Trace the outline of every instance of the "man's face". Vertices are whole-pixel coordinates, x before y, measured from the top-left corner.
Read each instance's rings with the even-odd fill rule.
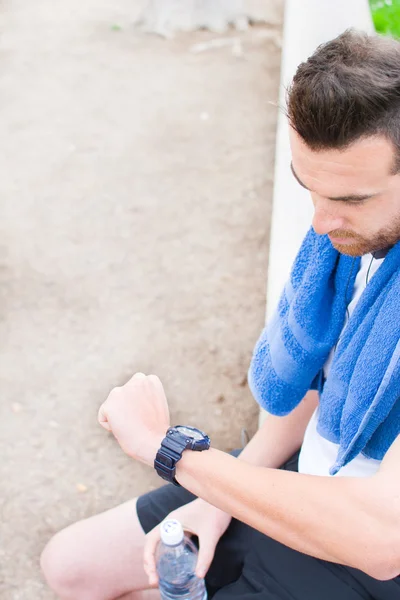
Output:
[[[290,141],[292,153],[292,171],[297,180],[310,191],[314,207],[313,226],[317,234],[328,234],[333,246],[341,253],[353,256],[358,256],[386,248],[400,240],[400,175],[392,173],[395,157],[393,145],[383,136],[370,137],[357,141],[345,150],[332,150],[312,151],[294,130],[290,127]]]

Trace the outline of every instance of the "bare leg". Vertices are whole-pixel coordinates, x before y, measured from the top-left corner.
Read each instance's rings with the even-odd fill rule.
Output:
[[[101,514],[74,524],[55,535],[50,541],[42,553],[41,562],[42,570],[49,585],[59,596],[62,600],[114,600],[121,597],[125,600],[156,600],[158,591],[152,589],[147,595],[139,591],[148,589],[148,580],[143,567],[143,549],[145,536],[137,516],[135,499]]]

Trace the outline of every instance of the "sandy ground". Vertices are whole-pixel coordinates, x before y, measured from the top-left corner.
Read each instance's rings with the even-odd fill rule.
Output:
[[[264,320],[269,225],[280,51],[278,46],[261,32],[280,32],[279,1],[270,1],[272,25],[241,34],[244,56],[234,56],[229,47],[196,54],[190,52],[191,45],[216,37],[202,31],[167,42],[157,37],[138,35],[131,26],[139,6],[132,0],[73,0],[56,3],[52,0],[1,2],[0,91],[0,388],[0,600],[48,600],[54,597],[43,584],[38,565],[39,553],[52,534],[73,521],[106,509],[160,484],[151,470],[131,462],[96,422],[97,409],[109,390],[138,370],[157,373],[164,382],[170,402],[172,421],[196,425],[207,431],[218,448],[228,449],[239,446],[242,426],[254,433],[258,410],[246,385],[246,373],[254,344]]]

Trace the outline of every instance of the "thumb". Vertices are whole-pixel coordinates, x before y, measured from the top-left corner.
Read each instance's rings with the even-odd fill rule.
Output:
[[[103,403],[100,408],[98,412],[98,421],[101,426],[108,431],[111,432],[111,427],[108,421],[108,419],[106,409],[106,403]]]
[[[199,537],[199,551],[197,563],[196,568],[196,573],[197,577],[201,578],[205,577],[208,571],[214,557],[216,548],[219,538],[211,535],[207,531],[207,535]]]
[[[156,568],[156,562],[155,555],[158,544],[160,540],[160,527],[156,526],[146,535],[144,549],[144,569],[148,577],[150,586],[156,586],[158,582],[158,578]]]

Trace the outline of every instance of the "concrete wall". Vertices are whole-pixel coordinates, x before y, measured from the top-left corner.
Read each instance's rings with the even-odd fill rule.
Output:
[[[267,302],[266,313],[268,319],[275,309],[292,264],[302,240],[311,223],[312,215],[312,205],[309,192],[300,186],[294,178],[290,169],[291,156],[290,152],[287,120],[282,110],[278,119],[272,222],[271,221],[271,238],[267,293]],[[285,90],[292,79],[299,64],[307,59],[320,44],[334,38],[350,26],[373,33],[374,29],[367,0],[314,0],[287,0],[285,10],[281,72],[280,105],[285,106]],[[262,411],[261,420],[266,415]]]
[[[282,110],[278,120],[272,224],[267,296],[267,317],[274,310],[300,244],[310,224],[312,215],[312,206],[309,193],[296,182],[290,171],[290,153],[287,120]],[[298,65],[309,57],[318,45],[335,37],[349,27],[355,27],[373,33],[373,26],[367,0],[292,0],[287,0],[285,11],[281,73],[280,103],[283,107],[285,100],[285,89],[292,79]]]

